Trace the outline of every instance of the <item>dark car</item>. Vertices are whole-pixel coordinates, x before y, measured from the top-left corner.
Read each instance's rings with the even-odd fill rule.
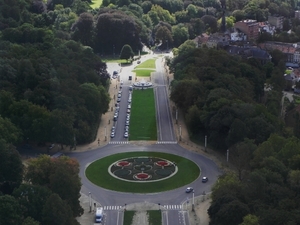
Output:
[[[113,75],[117,75],[119,73],[117,71],[113,71]]]
[[[208,178],[207,177],[203,177],[202,179],[202,183],[206,183],[208,180]]]

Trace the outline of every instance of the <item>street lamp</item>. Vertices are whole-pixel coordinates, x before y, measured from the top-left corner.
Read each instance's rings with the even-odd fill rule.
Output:
[[[206,147],[207,149],[207,135],[205,135],[205,152],[207,152]]]
[[[168,49],[168,40],[166,40],[167,44],[167,51]]]
[[[107,129],[105,125],[105,142],[107,139]]]
[[[180,137],[179,135],[179,140],[181,141],[182,130],[181,129],[181,125],[179,125],[179,133]]]
[[[88,212],[91,212],[92,205],[91,198],[91,192],[89,192],[89,203],[90,211]]]
[[[193,189],[193,193],[192,206],[192,211],[194,211],[194,191]]]
[[[176,109],[176,125],[178,122],[178,109]]]

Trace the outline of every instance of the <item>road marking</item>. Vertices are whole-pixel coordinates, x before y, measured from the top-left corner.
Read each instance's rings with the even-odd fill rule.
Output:
[[[115,145],[124,144],[129,144],[129,142],[127,141],[110,141],[109,144],[117,144]]]
[[[159,141],[155,144],[177,144],[177,141]]]

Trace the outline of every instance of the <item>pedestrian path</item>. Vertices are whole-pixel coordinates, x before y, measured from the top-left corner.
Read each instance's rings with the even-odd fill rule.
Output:
[[[177,144],[177,141],[159,141],[155,144]]]
[[[161,208],[163,210],[181,210],[183,209],[182,205],[162,205]],[[125,208],[124,204],[123,206],[119,205],[120,206],[103,206],[103,209],[106,211],[111,211],[115,210],[116,211],[120,210],[124,210],[124,206]]]
[[[110,141],[109,144],[121,145],[122,144],[129,144],[129,142],[127,141]]]
[[[182,210],[182,208],[183,210],[182,205],[165,205],[161,206],[164,207],[161,209],[170,210]]]

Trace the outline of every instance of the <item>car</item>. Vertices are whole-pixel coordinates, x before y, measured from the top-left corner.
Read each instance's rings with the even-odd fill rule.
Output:
[[[109,137],[114,138],[115,136],[115,132],[111,132],[111,136]]]
[[[129,91],[132,91],[133,90],[133,86],[129,86]]]
[[[187,187],[185,192],[188,193],[192,192],[194,189],[191,187]]]
[[[128,114],[132,111],[130,109],[127,109],[127,114]]]
[[[130,119],[128,116],[126,119],[126,123],[128,121],[129,123]]]
[[[121,98],[117,98],[117,102],[120,102],[121,100]]]
[[[128,101],[128,103],[131,103],[131,98],[129,98]]]
[[[208,180],[208,178],[207,177],[203,177],[202,179],[202,183],[206,183]]]
[[[113,75],[117,75],[119,73],[117,71],[113,71]]]
[[[121,80],[120,84],[123,85],[123,80]]]
[[[128,132],[125,132],[124,134],[124,138],[128,138]]]
[[[129,103],[127,109],[131,109],[131,105]]]
[[[115,107],[119,107],[121,105],[119,103],[115,103]]]
[[[111,129],[111,132],[114,133],[115,131],[115,127],[114,125]]]
[[[125,126],[125,130],[124,128],[125,132],[127,132],[129,131],[129,126]]]
[[[118,117],[119,116],[114,116],[113,120],[116,121],[117,121]]]
[[[120,90],[119,89],[118,94],[122,94],[122,90]]]
[[[139,60],[138,59],[137,64],[140,64],[142,62]]]
[[[121,98],[121,94],[117,94],[119,95],[116,97]]]
[[[127,126],[129,126],[130,122],[128,121],[126,121],[125,124]]]

